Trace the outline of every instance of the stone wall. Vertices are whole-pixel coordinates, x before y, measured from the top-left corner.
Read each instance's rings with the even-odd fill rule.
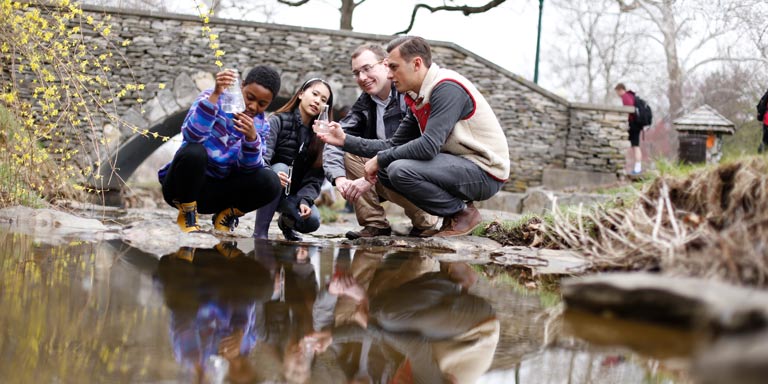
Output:
[[[626,140],[626,110],[618,108],[576,105],[452,43],[432,42],[434,61],[442,66],[456,70],[472,80],[494,109],[507,135],[511,156],[511,177],[504,189],[511,191],[520,191],[532,186],[541,185],[543,170],[547,168],[571,168],[604,172],[615,172],[623,168],[623,144]],[[201,33],[202,22],[195,16],[138,12],[85,6],[84,11],[98,22],[111,15],[112,35],[119,42],[127,38],[133,42],[126,47],[116,47],[132,67],[115,70],[127,81],[146,84],[144,94],[123,98],[116,107],[123,118],[141,128],[155,132],[175,121],[185,112],[199,91],[213,85],[213,73],[217,70],[212,53]],[[282,79],[281,100],[287,99],[306,78],[324,77],[333,87],[337,110],[352,104],[360,92],[351,74],[349,55],[360,44],[374,42],[387,43],[392,37],[351,32],[218,19],[211,19],[212,31],[220,36],[226,66],[238,68],[243,74],[256,64],[268,64],[280,69]],[[144,138],[137,139],[126,127],[107,127],[106,133],[114,135],[118,146],[124,150],[134,141],[131,148],[151,151],[160,144]],[[139,162],[149,154],[132,156],[121,154],[122,161]],[[122,164],[124,180],[138,164]],[[136,107],[135,100],[138,96],[148,101],[141,107]],[[165,90],[159,90],[158,83],[166,84]]]
[[[609,173],[616,173],[623,172],[625,161],[625,151],[629,148],[627,119],[628,113],[632,112],[634,108],[621,106],[615,107],[572,103],[570,111],[570,124],[566,149],[565,168],[573,170]]]

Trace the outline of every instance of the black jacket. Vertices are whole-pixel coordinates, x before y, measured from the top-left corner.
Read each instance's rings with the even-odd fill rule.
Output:
[[[285,112],[271,115],[269,119],[270,132],[264,157],[265,162],[272,164],[282,163],[293,166],[291,182],[291,194],[300,198],[310,207],[314,204],[314,200],[319,196],[323,180],[323,170],[321,162],[321,155],[323,144],[316,136],[312,129],[302,124],[299,111],[297,107],[293,112]]]
[[[340,122],[342,128],[346,134],[369,139],[377,139],[376,124],[376,103],[368,93],[363,92],[358,98],[348,113]],[[386,138],[391,138],[398,127],[407,110],[403,95],[398,93],[393,84],[390,93],[390,97],[383,116]],[[323,167],[327,178],[332,183],[339,177],[346,177],[344,162],[344,152],[338,147],[327,145],[323,153]]]

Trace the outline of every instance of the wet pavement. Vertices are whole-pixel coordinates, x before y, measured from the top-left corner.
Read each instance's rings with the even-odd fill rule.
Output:
[[[302,245],[246,239],[219,243],[212,249],[185,247],[159,257],[116,239],[96,241],[74,238],[51,245],[29,235],[0,229],[0,383],[158,383],[221,382],[244,383],[282,382],[341,383],[351,382],[588,383],[689,383],[686,372],[697,337],[688,333],[606,319],[578,313],[565,313],[558,294],[521,287],[515,280],[501,277],[487,278],[483,266],[473,266],[426,251],[348,245],[328,241]]]

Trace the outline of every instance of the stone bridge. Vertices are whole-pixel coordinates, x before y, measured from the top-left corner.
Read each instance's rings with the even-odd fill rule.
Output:
[[[434,41],[434,61],[445,67],[457,70],[473,81],[490,102],[505,130],[511,154],[511,177],[504,189],[511,191],[522,191],[529,187],[541,185],[544,169],[555,168],[616,174],[623,171],[627,146],[626,123],[627,107],[587,105],[570,102],[452,43]],[[211,87],[216,69],[212,52],[201,32],[202,22],[195,16],[153,13],[84,6],[84,11],[98,22],[110,14],[112,30],[118,40],[131,39],[131,45],[118,48],[132,67],[117,73],[132,73],[136,82],[145,84],[145,103],[140,109],[130,97],[120,100],[116,108],[124,120],[152,133],[169,136],[179,133],[181,123],[188,108],[200,90]],[[392,37],[351,32],[219,19],[212,19],[209,25],[220,38],[226,66],[238,68],[243,74],[256,64],[268,64],[280,69],[283,86],[272,107],[285,102],[302,82],[309,77],[323,77],[332,85],[339,110],[353,103],[360,91],[351,75],[349,54],[360,44],[374,42],[387,43]],[[158,139],[137,135],[126,127],[107,126],[102,131],[114,143],[101,158],[108,157],[114,167],[103,165],[99,171],[105,181],[100,187],[118,191],[140,164],[164,142]],[[157,87],[161,83],[165,84],[164,90]]]

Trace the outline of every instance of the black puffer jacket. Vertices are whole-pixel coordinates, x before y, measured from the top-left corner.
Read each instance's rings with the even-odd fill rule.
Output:
[[[323,144],[316,136],[312,129],[302,124],[300,113],[297,107],[293,112],[285,112],[271,115],[269,119],[270,132],[264,157],[265,162],[272,164],[282,163],[294,166],[291,181],[291,194],[299,197],[310,207],[314,204],[314,200],[319,196],[324,176],[322,165],[322,155]]]

